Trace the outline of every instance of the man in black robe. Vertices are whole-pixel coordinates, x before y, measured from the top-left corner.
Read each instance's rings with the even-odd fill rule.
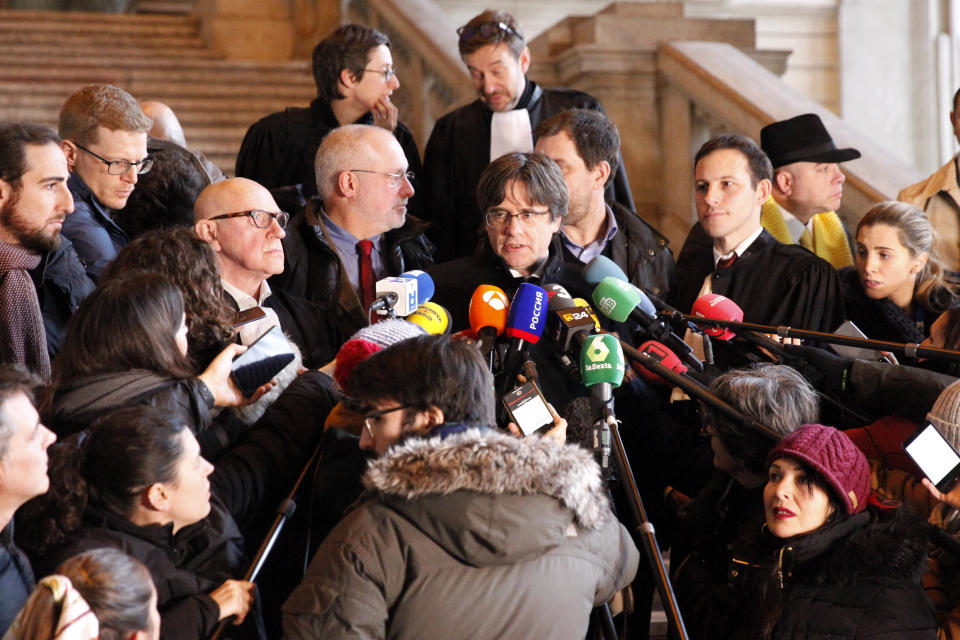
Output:
[[[418,173],[421,167],[419,153],[412,133],[397,117],[397,109],[390,100],[390,96],[399,86],[390,51],[390,41],[382,32],[357,24],[348,24],[340,27],[317,45],[313,53],[313,73],[319,94],[308,108],[291,107],[263,118],[250,127],[241,145],[236,162],[236,175],[254,180],[270,190],[300,184],[303,198],[317,194],[314,159],[321,140],[333,129],[346,124],[370,124],[380,126],[392,132],[402,147],[411,171]]]
[[[438,262],[472,254],[483,231],[483,212],[477,207],[476,190],[480,175],[491,159],[512,151],[528,152],[534,150],[532,131],[540,121],[567,109],[584,108],[602,111],[600,103],[589,94],[569,89],[545,89],[524,77],[530,65],[530,54],[516,20],[507,13],[488,10],[476,16],[458,30],[460,52],[479,97],[472,103],[445,115],[437,121],[425,150],[423,186],[426,200],[422,215],[433,222],[431,236],[438,248]],[[621,158],[619,168],[607,189],[607,197],[633,211],[635,207]]]
[[[761,207],[770,195],[772,170],[769,159],[751,139],[742,136],[724,135],[705,143],[695,157],[695,197],[699,221],[712,243],[691,234],[681,251],[677,263],[678,282],[673,294],[673,304],[682,311],[689,311],[698,296],[713,292],[728,297],[743,309],[745,322],[789,326],[807,330],[833,331],[843,322],[844,310],[837,274],[830,264],[800,246],[782,244],[763,229],[760,222]]]

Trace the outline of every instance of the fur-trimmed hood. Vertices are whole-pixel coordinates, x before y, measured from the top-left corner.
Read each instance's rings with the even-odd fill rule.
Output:
[[[599,468],[588,452],[576,446],[560,445],[544,437],[519,439],[489,429],[474,428],[446,437],[414,438],[393,448],[384,456],[371,462],[363,481],[366,487],[377,494],[381,502],[413,522],[419,529],[452,554],[475,566],[506,564],[540,554],[560,544],[566,536],[600,528],[611,516]]]

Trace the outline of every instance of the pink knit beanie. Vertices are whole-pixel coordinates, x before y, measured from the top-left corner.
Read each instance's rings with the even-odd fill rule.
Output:
[[[870,492],[870,471],[866,457],[847,435],[835,428],[818,424],[804,425],[782,438],[768,455],[768,463],[783,457],[793,458],[807,464],[821,474],[845,506],[849,514],[859,513],[866,507]]]

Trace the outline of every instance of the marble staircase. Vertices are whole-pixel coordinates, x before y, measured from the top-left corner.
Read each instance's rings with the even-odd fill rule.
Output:
[[[224,60],[204,45],[197,18],[182,14],[117,14],[0,10],[0,120],[28,120],[56,126],[60,106],[66,97],[84,84],[106,82],[122,87],[141,100],[159,100],[171,106],[181,120],[189,147],[202,151],[231,176],[238,147],[248,126],[264,115],[288,106],[306,106],[316,93],[308,61],[269,63]]]

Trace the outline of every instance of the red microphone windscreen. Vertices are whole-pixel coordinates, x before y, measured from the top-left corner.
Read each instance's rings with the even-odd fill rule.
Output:
[[[638,349],[641,352],[651,357],[665,367],[679,373],[685,373],[687,368],[673,351],[661,343],[656,341],[650,340],[640,345]],[[642,364],[635,363],[635,369],[643,378],[649,382],[657,384],[669,384],[662,377],[642,366]]]
[[[480,285],[474,292],[471,298],[469,306],[469,320],[471,329],[478,331],[484,327],[492,327],[496,329],[498,335],[502,335],[506,327],[509,310],[510,300],[501,288],[491,285]]]
[[[733,301],[719,294],[708,294],[698,298],[694,303],[691,312],[695,316],[709,319],[742,322],[744,317],[743,310]],[[734,332],[725,327],[709,326],[703,325],[702,330],[708,335],[723,340],[729,340],[736,336]]]

